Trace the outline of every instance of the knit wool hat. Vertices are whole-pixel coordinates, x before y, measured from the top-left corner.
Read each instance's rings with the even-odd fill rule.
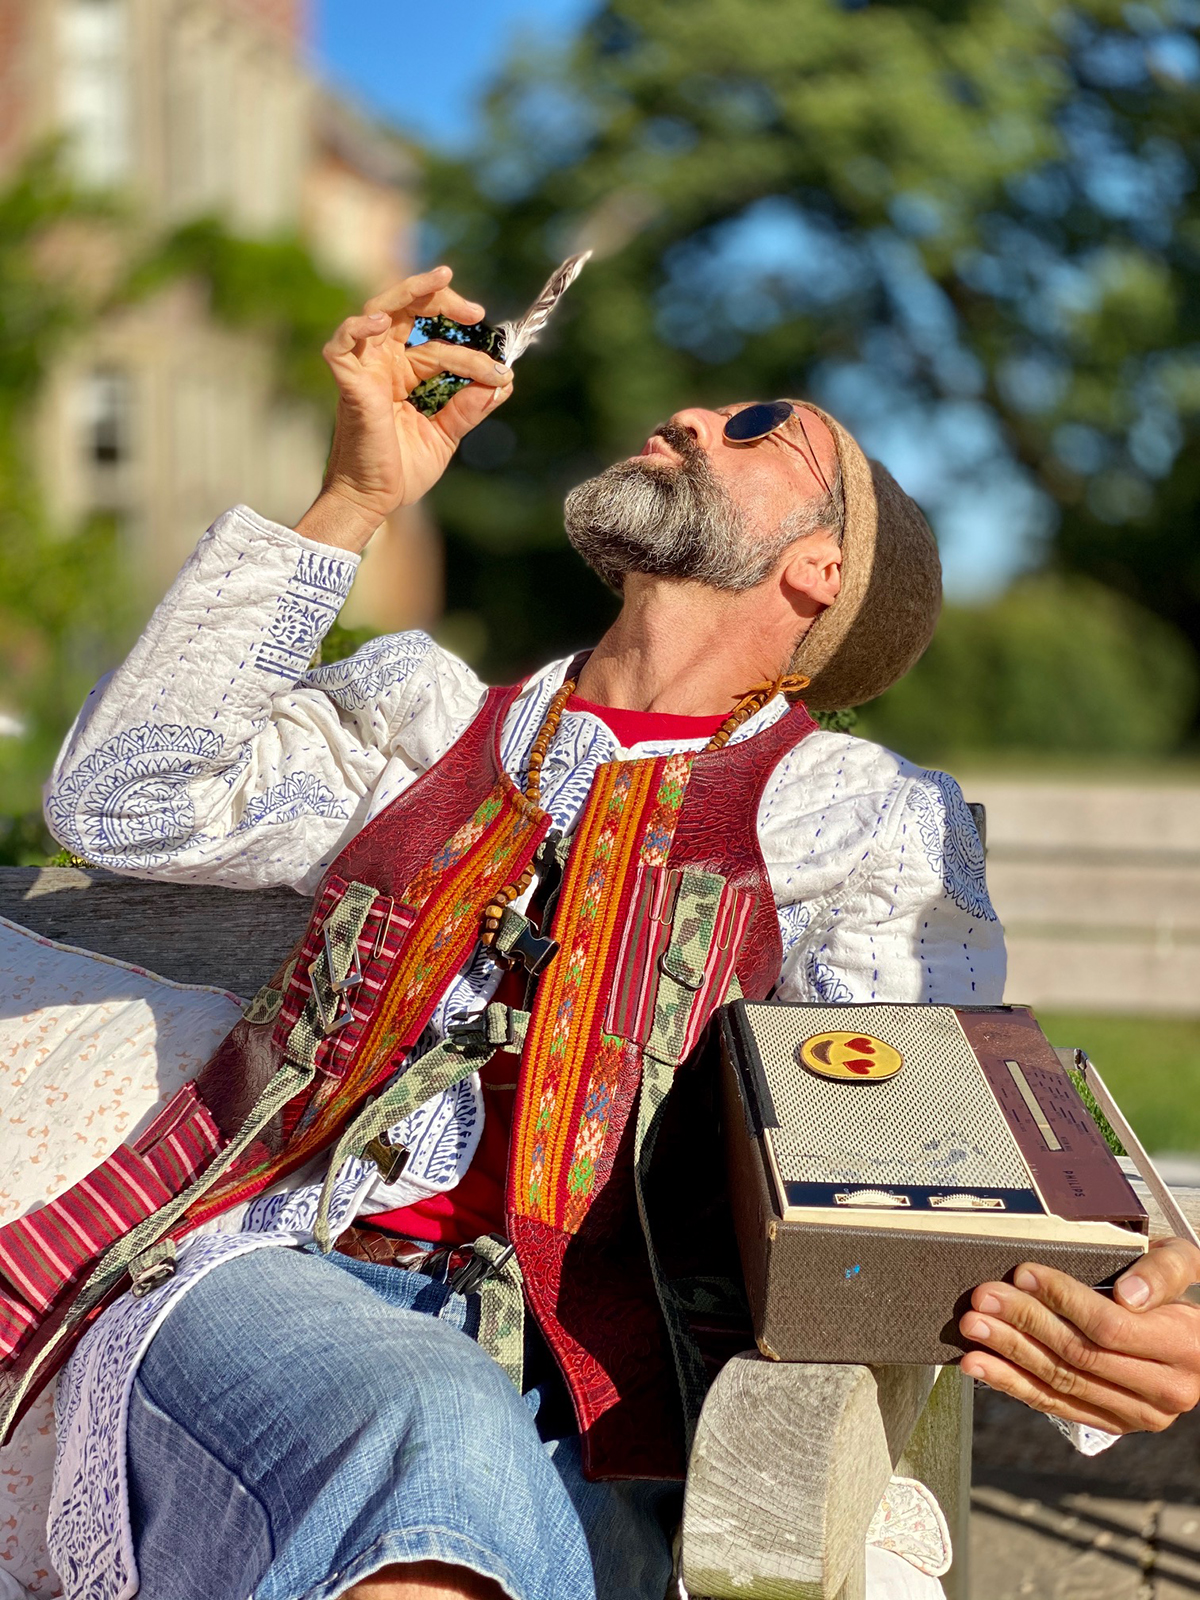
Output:
[[[932,639],[941,608],[941,566],[935,539],[920,509],[881,464],[868,458],[851,434],[823,409],[808,401],[794,401],[823,419],[835,441],[844,490],[845,511],[840,592],[834,602],[819,615],[802,641],[792,668],[811,680],[801,699],[812,709],[834,710],[859,705],[880,695],[915,664]]]

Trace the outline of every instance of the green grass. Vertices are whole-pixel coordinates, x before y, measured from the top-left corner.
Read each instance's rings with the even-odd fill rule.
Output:
[[[1139,1137],[1151,1152],[1200,1151],[1200,1019],[1138,1017],[1038,1011],[1038,1021],[1054,1045],[1083,1047],[1091,1058]]]

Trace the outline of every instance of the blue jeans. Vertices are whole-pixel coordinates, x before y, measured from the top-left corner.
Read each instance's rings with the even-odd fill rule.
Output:
[[[650,1483],[592,1484],[582,1478],[577,1438],[542,1439],[535,1416],[541,1394],[533,1389],[524,1398],[469,1335],[478,1303],[414,1272],[281,1247],[240,1256],[209,1272],[171,1311],[142,1360],[129,1408],[128,1463],[134,1538],[143,1600],[329,1600],[388,1564],[432,1560],[466,1567],[495,1581],[515,1600],[662,1600],[670,1575],[669,1535],[681,1507],[679,1486]]]

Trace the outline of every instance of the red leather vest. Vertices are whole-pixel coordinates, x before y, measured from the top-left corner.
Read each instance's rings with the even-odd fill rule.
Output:
[[[356,991],[350,1025],[317,1043],[316,1076],[170,1231],[177,1238],[327,1149],[420,1034],[441,995],[476,947],[482,908],[503,883],[514,881],[550,828],[550,818],[523,798],[503,771],[498,748],[503,719],[520,688],[489,691],[479,713],[447,753],[350,841],[321,882],[306,939],[278,976],[277,1000],[238,1023],[180,1099],[179,1116],[196,1127],[197,1159],[188,1173],[156,1177],[178,1194],[214,1149],[233,1138],[288,1051],[289,1004],[303,1007],[329,906],[349,883],[373,902],[359,944],[365,978]],[[574,1183],[565,1215],[528,1184],[531,1129],[543,1110],[527,1093],[546,1061],[534,1046],[539,1017],[536,1001],[521,1071],[510,1161],[509,1228],[525,1278],[528,1305],[566,1381],[579,1422],[586,1470],[594,1477],[682,1477],[685,1468],[683,1420],[673,1362],[650,1271],[632,1181],[633,1118],[641,1073],[641,1046],[597,1032],[605,1048],[620,1046],[605,1094],[604,1137],[593,1166],[561,1167],[560,1199]],[[642,878],[625,861],[609,886],[607,913],[614,942],[593,954],[606,984],[616,980],[623,928],[632,925],[645,872],[718,874],[740,920],[728,956],[747,998],[765,999],[778,979],[782,956],[776,912],[756,832],[760,796],[775,765],[816,726],[799,705],[763,732],[712,753],[602,766],[575,833],[567,879],[605,793],[644,790]],[[659,1253],[673,1275],[738,1272],[717,1135],[713,1075],[699,1049],[680,1068],[655,1151],[648,1196]],[[82,1252],[70,1279],[47,1291],[37,1315],[9,1296],[32,1330],[4,1366],[26,1406],[119,1286],[97,1303],[65,1342],[59,1332],[90,1259]],[[714,1362],[751,1342],[747,1329],[697,1328]],[[154,1165],[159,1154],[139,1144],[121,1151],[123,1161]],[[572,1017],[549,1019],[569,1045]],[[574,947],[561,949],[553,965],[579,961]],[[561,902],[554,931],[565,927]]]

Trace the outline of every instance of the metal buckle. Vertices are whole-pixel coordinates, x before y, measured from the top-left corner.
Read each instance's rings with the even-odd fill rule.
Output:
[[[320,980],[328,980],[319,958],[310,964],[309,971],[312,997],[318,1012],[323,1035],[328,1036],[339,1031],[350,1023],[354,1017],[353,1008],[347,990],[333,992],[334,1008],[330,1010]]]
[[[170,1280],[176,1272],[176,1247],[173,1239],[168,1238],[149,1247],[136,1258],[131,1265],[132,1297],[141,1299]]]
[[[334,992],[340,994],[360,984],[364,980],[356,940],[352,948],[350,965],[345,975],[339,980],[335,974],[335,952],[330,928],[327,922],[323,928],[325,957],[329,982]]]
[[[493,1263],[476,1254],[449,1276],[448,1285],[453,1292],[464,1295],[476,1292],[483,1282],[499,1274],[515,1253],[515,1246],[501,1234],[491,1233],[488,1237],[506,1247]]]
[[[378,1169],[380,1181],[389,1185],[404,1169],[409,1153],[406,1147],[389,1145],[381,1134],[365,1145],[362,1153],[365,1158],[374,1162]]]

